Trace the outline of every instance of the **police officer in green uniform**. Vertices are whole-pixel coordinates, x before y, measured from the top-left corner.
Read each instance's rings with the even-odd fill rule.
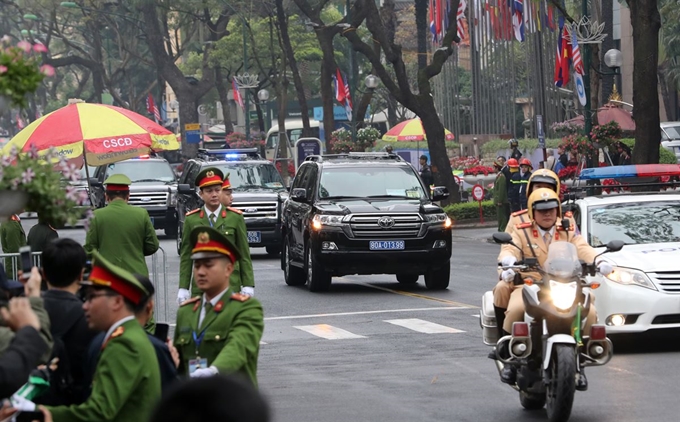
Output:
[[[154,349],[149,340],[146,333],[134,316],[136,309],[148,293],[141,283],[129,272],[112,264],[95,251],[93,255],[93,267],[89,280],[81,283],[88,286],[86,293],[86,301],[83,305],[90,329],[101,331],[106,333],[94,376],[91,395],[83,404],[69,406],[45,407],[43,412],[51,412],[54,421],[84,422],[99,421],[118,421],[123,422],[148,420],[157,401],[161,395],[161,382],[158,363]]]
[[[199,195],[204,202],[204,206],[195,210],[188,212],[184,221],[182,236],[182,243],[180,251],[180,269],[179,288],[177,300],[180,304],[190,298],[202,294],[201,290],[192,281],[192,271],[191,252],[192,246],[188,240],[192,231],[195,227],[204,226],[212,227],[223,233],[234,232],[235,225],[234,220],[236,211],[223,207],[220,200],[224,175],[218,168],[210,167],[203,170],[197,175],[195,183],[199,190]],[[252,265],[249,261],[248,275],[243,279],[235,269],[235,276],[231,279],[232,290],[236,292],[240,291],[242,284],[253,288],[254,284],[252,272]],[[254,294],[254,289],[248,293]],[[243,235],[244,239],[246,235],[244,231]]]
[[[16,213],[10,217],[7,221],[0,224],[0,241],[3,253],[19,253],[19,248],[26,245],[26,236],[19,217]],[[6,272],[9,279],[17,280],[17,275],[14,269],[18,268],[18,264],[13,264],[13,262],[18,263],[19,259],[5,258],[5,264]]]
[[[55,228],[46,221],[38,214],[38,223],[30,228],[27,238],[27,242],[31,249],[32,252],[42,252],[48,243],[59,238],[58,233]]]
[[[233,190],[227,173],[222,184],[222,190],[220,196],[220,201],[227,211],[227,216],[224,224],[225,234],[230,241],[235,245],[239,252],[239,259],[234,265],[234,270],[230,278],[230,282],[232,286],[237,287],[236,281],[241,287],[241,293],[251,296],[254,296],[254,275],[253,268],[247,236],[247,231],[244,218],[241,210],[231,207],[233,200]]]
[[[188,240],[192,246],[191,258],[194,262],[193,270],[196,283],[203,293],[183,303],[178,310],[174,343],[180,355],[180,372],[195,377],[209,376],[219,374],[239,373],[246,376],[257,386],[257,362],[259,351],[259,343],[264,329],[263,310],[259,301],[253,297],[236,292],[230,286],[229,278],[238,259],[239,251],[223,232],[213,228],[200,226],[193,229]]]
[[[113,174],[105,181],[107,206],[94,212],[94,218],[91,222],[84,247],[89,256],[95,250],[115,265],[130,272],[148,276],[149,272],[146,263],[145,257],[153,254],[159,249],[159,242],[147,211],[143,208],[131,206],[127,203],[129,196],[130,179],[122,174]]]

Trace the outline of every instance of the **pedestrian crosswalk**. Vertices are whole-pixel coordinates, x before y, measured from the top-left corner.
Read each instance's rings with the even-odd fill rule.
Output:
[[[365,338],[365,336],[355,334],[340,328],[336,327],[326,324],[316,324],[318,325],[297,326],[293,327],[298,329],[309,333],[316,336],[329,340],[352,339],[361,338]]]
[[[415,318],[408,319],[402,319],[386,320],[385,322],[406,328],[418,332],[428,334],[455,333],[459,333],[464,331],[458,329]]]

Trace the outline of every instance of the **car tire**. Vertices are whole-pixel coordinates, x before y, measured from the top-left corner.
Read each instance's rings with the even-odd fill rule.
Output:
[[[324,292],[329,290],[331,285],[332,277],[318,262],[311,250],[310,244],[305,248],[306,272],[306,280],[308,288],[310,292]]]
[[[419,276],[418,274],[397,274],[396,277],[397,281],[402,284],[413,284],[417,283]]]
[[[281,248],[282,247],[273,245],[271,246],[267,246],[265,247],[266,251],[266,253],[270,255],[275,256],[279,255],[281,252]]]
[[[178,255],[181,255],[182,237],[182,233],[183,229],[182,224],[178,223],[176,239],[176,246]]]
[[[169,224],[164,228],[164,232],[167,237],[171,239],[177,238],[178,236],[178,225],[176,224]]]
[[[284,240],[283,248],[283,252],[281,258],[283,267],[284,275],[284,279],[287,285],[292,286],[299,286],[304,285],[306,281],[304,269],[291,265],[290,249],[287,236]]]
[[[450,261],[447,261],[443,266],[436,268],[428,270],[425,274],[425,283],[426,287],[430,290],[443,290],[448,288],[450,279]]]

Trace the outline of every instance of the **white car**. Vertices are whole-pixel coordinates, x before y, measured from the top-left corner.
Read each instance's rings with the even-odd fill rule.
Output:
[[[603,279],[602,285],[595,292],[599,322],[606,324],[608,333],[638,333],[650,330],[680,327],[680,189],[676,188],[662,193],[638,193],[606,194],[577,199],[573,213],[581,232],[590,245],[603,252],[604,245],[611,240],[622,240],[627,244],[621,251],[606,254],[600,258],[614,264],[614,271]]]
[[[662,133],[661,145],[668,150],[674,153],[677,159],[677,162],[680,163],[680,122],[665,122],[661,124],[661,135]]]

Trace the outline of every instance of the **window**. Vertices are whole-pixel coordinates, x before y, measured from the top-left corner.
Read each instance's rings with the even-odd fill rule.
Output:
[[[589,225],[588,242],[593,247],[602,246],[613,240],[620,240],[628,244],[643,244],[673,242],[680,242],[680,204],[672,201],[661,201],[657,202],[627,203],[588,208]]]
[[[198,175],[200,171],[200,166],[194,163],[192,163],[190,168],[186,173],[186,179],[185,183],[188,183],[190,186],[195,187],[195,180]]]
[[[301,166],[293,182],[292,188],[304,188],[303,180],[307,175],[311,166],[310,164]]]
[[[225,175],[229,174],[229,179],[233,189],[252,189],[256,188],[275,189],[284,189],[283,181],[279,173],[274,165],[270,163],[240,163],[238,164],[224,164],[217,166]]]
[[[143,182],[172,183],[176,181],[176,177],[170,165],[165,161],[131,160],[108,164],[107,169],[107,175],[118,174],[123,174],[129,177],[132,183]]]
[[[417,175],[413,172],[412,168],[407,166],[393,167],[381,167],[350,166],[346,167],[326,168],[320,177],[319,198],[348,197],[394,197],[419,199],[424,200],[428,198]]]

